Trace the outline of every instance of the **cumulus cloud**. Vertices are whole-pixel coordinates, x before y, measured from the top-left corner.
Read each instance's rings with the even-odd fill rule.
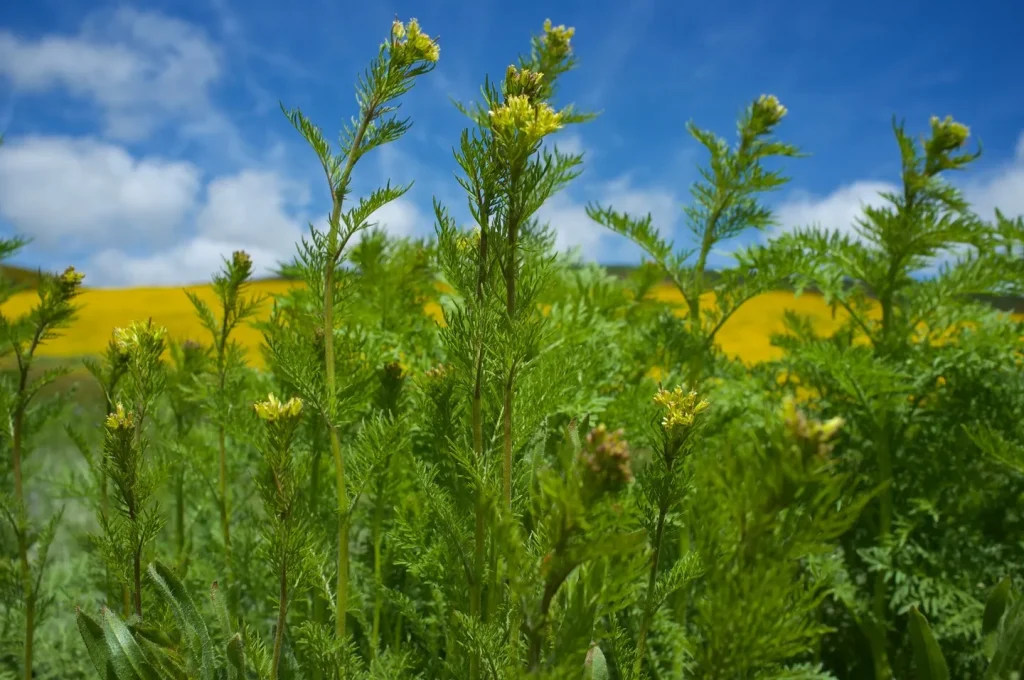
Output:
[[[630,246],[627,241],[589,218],[585,210],[587,201],[574,198],[574,194],[562,192],[544,204],[538,212],[537,218],[549,224],[556,236],[556,248],[562,251],[578,247],[581,257],[588,260],[621,262],[627,259],[622,256],[623,248]],[[605,182],[595,183],[585,186],[583,194],[603,205],[639,218],[650,212],[656,228],[663,234],[669,236],[673,235],[681,213],[678,199],[673,192],[657,187],[637,187],[627,175]]]
[[[8,77],[18,91],[39,93],[62,88],[74,95],[94,101],[103,110],[106,135],[119,139],[140,139],[151,133],[164,118],[196,113],[209,108],[209,89],[221,72],[220,55],[204,33],[191,24],[156,13],[121,8],[111,13],[98,13],[86,22],[77,35],[49,35],[36,39],[21,38],[7,31],[0,31],[0,75]]]
[[[18,232],[33,238],[40,247],[49,248],[101,243],[114,239],[165,239],[194,207],[200,190],[200,170],[189,163],[167,161],[157,158],[136,159],[120,147],[94,140],[62,137],[27,137],[5,144],[0,155],[0,213]]]
[[[304,205],[310,198],[302,186],[293,184],[270,172],[246,170],[235,175],[216,179],[209,184],[205,203],[195,219],[201,237],[220,242],[243,243],[251,247],[268,249],[277,252],[284,252],[292,248],[304,231],[301,223],[296,219],[293,207]]]
[[[1024,132],[1022,132],[1017,143],[1013,160],[983,177],[966,183],[964,190],[965,196],[972,204],[976,212],[984,219],[994,219],[994,212],[997,207],[1008,217],[1024,215]]]
[[[172,286],[207,282],[222,266],[224,261],[234,250],[244,249],[252,257],[255,275],[266,275],[276,268],[278,262],[287,259],[289,254],[252,246],[244,242],[211,239],[207,237],[195,237],[173,248],[156,253],[140,255],[132,255],[118,249],[105,249],[95,254],[83,269],[92,287]]]
[[[798,191],[776,209],[776,219],[779,223],[778,232],[801,227],[816,226],[826,229],[835,229],[847,234],[854,235],[854,226],[857,218],[863,215],[864,206],[878,206],[884,204],[881,193],[894,191],[898,188],[888,183],[873,181],[859,181],[844,186],[825,196],[816,196],[806,192]]]
[[[842,186],[826,196],[817,196],[804,192],[795,192],[775,210],[779,225],[778,232],[799,227],[817,225],[827,229],[834,229],[853,235],[855,219],[862,216],[864,206],[879,206],[885,203],[880,194],[884,192],[896,192],[900,189],[891,183],[863,180]],[[1024,133],[1022,133],[1015,150],[1015,156],[1010,162],[974,176],[968,175],[965,181],[954,177],[974,211],[984,219],[993,219],[996,207],[1009,217],[1024,215]]]
[[[119,248],[108,248],[96,254],[87,272],[94,285],[107,286],[188,284],[207,281],[220,267],[223,259],[236,250],[245,250],[252,258],[256,276],[271,275],[281,262],[290,260],[295,253],[295,245],[305,231],[302,211],[309,198],[305,188],[269,172],[247,170],[236,174],[218,178],[209,183],[204,200],[194,216],[195,233],[184,234],[178,245],[138,256]]]
[[[397,237],[422,237],[431,232],[433,221],[427,216],[411,198],[403,197],[387,204],[372,214],[370,219],[390,235]]]

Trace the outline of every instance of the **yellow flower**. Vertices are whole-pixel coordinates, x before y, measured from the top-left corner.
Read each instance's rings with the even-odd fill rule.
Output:
[[[523,133],[533,142],[560,129],[563,125],[561,121],[562,114],[554,111],[551,106],[543,102],[532,105],[527,95],[512,95],[507,98],[505,104],[495,110],[488,111],[492,125],[499,132],[508,133],[516,131]]]
[[[782,406],[782,417],[789,434],[803,446],[822,457],[826,456],[832,449],[833,445],[831,441],[845,423],[844,419],[840,417],[835,417],[823,422],[807,418],[805,414],[797,408],[795,399],[788,395],[784,400]]]
[[[271,392],[266,401],[255,403],[254,408],[259,418],[269,422],[275,422],[279,420],[297,418],[301,413],[303,405],[301,400],[294,397],[283,403]]]
[[[145,323],[134,321],[128,326],[114,329],[114,341],[121,353],[130,354],[142,348],[153,348],[161,344],[166,334],[166,328],[154,326],[150,322]]]
[[[84,274],[81,273],[75,270],[74,266],[70,266],[61,274],[60,279],[61,283],[72,288],[79,286],[84,279]]]
[[[525,95],[532,99],[537,97],[540,92],[543,78],[543,74],[529,69],[519,69],[515,65],[511,65],[507,68],[505,87],[506,95],[510,96],[515,95]]]
[[[116,410],[112,413],[108,415],[105,421],[105,427],[109,430],[113,431],[124,430],[130,430],[134,429],[134,414],[126,411],[122,403],[118,402],[116,406]]]
[[[247,271],[251,269],[252,263],[251,257],[244,251],[235,251],[232,256],[232,265],[234,269]]]
[[[683,387],[679,386],[671,391],[660,388],[654,398],[654,402],[666,411],[662,421],[662,425],[668,432],[693,426],[698,416],[708,409],[710,405],[707,400],[699,399],[696,391],[684,392]]]
[[[417,19],[413,18],[403,26],[401,22],[395,21],[392,26],[392,38],[393,46],[402,50],[398,53],[410,62],[423,61],[434,63],[438,61],[440,52],[439,44],[425,33],[421,29]]]

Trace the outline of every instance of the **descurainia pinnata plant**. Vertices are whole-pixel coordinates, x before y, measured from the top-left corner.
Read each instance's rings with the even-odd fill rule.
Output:
[[[263,301],[260,296],[250,297],[245,294],[252,275],[252,260],[245,251],[235,251],[222,270],[213,279],[213,286],[219,305],[216,315],[209,305],[194,292],[186,291],[203,326],[210,333],[213,350],[212,383],[206,392],[208,412],[214,414],[217,430],[218,471],[217,502],[219,512],[226,574],[232,577],[231,532],[231,500],[229,496],[229,462],[227,436],[228,428],[235,405],[232,395],[240,389],[243,370],[245,366],[244,347],[230,336],[234,330],[252,316]],[[229,602],[234,602],[236,598],[229,598]]]
[[[683,365],[686,383],[697,387],[713,373],[712,359],[716,350],[714,338],[728,320],[746,301],[787,281],[794,251],[786,251],[787,259],[771,248],[756,246],[737,251],[737,268],[719,271],[717,280],[710,280],[706,274],[708,259],[716,245],[751,230],[763,231],[775,224],[771,209],[762,203],[759,195],[781,188],[788,180],[779,170],[767,170],[762,163],[777,157],[789,158],[801,156],[797,147],[774,138],[775,130],[787,114],[787,109],[773,95],[762,95],[747,107],[739,122],[739,140],[734,149],[722,138],[689,122],[687,128],[691,135],[707,149],[710,155],[708,166],[699,169],[702,179],[691,187],[693,204],[684,208],[686,225],[697,243],[695,248],[674,251],[673,243],[660,234],[650,214],[638,218],[595,203],[588,206],[587,213],[592,220],[638,244],[681,294],[688,311],[686,333],[691,339],[686,345],[687,356],[672,357]],[[702,296],[714,295],[714,307],[702,309]]]
[[[102,552],[110,568],[122,585],[125,594],[124,611],[126,617],[131,611],[139,619],[143,618],[142,573],[145,552],[163,526],[165,520],[157,505],[158,476],[149,455],[150,440],[146,432],[147,421],[152,416],[164,388],[166,374],[161,358],[166,346],[166,330],[150,323],[135,322],[126,327],[115,329],[114,338],[119,351],[125,356],[127,378],[123,397],[128,404],[127,408],[119,401],[104,422],[103,469],[113,488],[114,504],[112,513],[101,520],[102,535],[98,537]]]
[[[312,247],[306,249],[309,260],[303,274],[307,284],[321,295],[324,366],[322,384],[315,389],[321,394],[301,396],[312,404],[321,405],[321,414],[328,426],[335,467],[338,522],[335,627],[337,641],[342,645],[346,641],[349,583],[349,504],[344,461],[337,427],[345,416],[338,412],[340,386],[335,368],[335,303],[339,294],[334,275],[344,259],[349,240],[369,226],[371,216],[385,205],[403,196],[411,186],[391,187],[390,183],[359,201],[355,206],[343,211],[345,199],[351,191],[352,172],[358,161],[371,150],[398,139],[410,128],[410,121],[392,115],[398,108],[397,100],[412,88],[417,78],[430,72],[438,61],[440,50],[437,42],[428,36],[414,19],[405,24],[395,20],[390,34],[357,87],[359,110],[354,129],[346,129],[342,136],[339,153],[335,153],[319,129],[297,109],[285,112],[288,118],[315,151],[324,171],[332,199],[326,234],[319,233],[311,226]]]
[[[296,457],[293,449],[296,430],[301,420],[302,402],[294,397],[283,403],[271,393],[267,400],[256,404],[255,409],[259,418],[265,423],[266,432],[263,447],[263,467],[257,482],[268,522],[264,528],[265,548],[269,562],[274,568],[279,581],[278,612],[270,673],[272,680],[277,680],[279,676],[289,601],[293,598],[296,583],[301,582],[303,561],[308,559],[308,531],[304,524],[299,500],[304,467]]]
[[[0,412],[6,424],[4,434],[10,448],[10,489],[0,489],[0,512],[7,524],[3,535],[13,534],[19,587],[9,603],[3,603],[0,622],[7,623],[20,612],[24,616],[20,675],[27,680],[33,678],[34,646],[36,631],[51,600],[41,590],[49,553],[61,515],[58,511],[40,528],[36,529],[26,501],[24,463],[31,450],[31,438],[46,421],[56,415],[55,408],[60,406],[60,400],[39,399],[40,391],[70,371],[66,367],[52,368],[34,376],[36,353],[45,342],[59,336],[74,320],[77,310],[75,303],[84,275],[69,267],[61,275],[41,274],[38,283],[39,302],[28,313],[13,319],[0,312],[0,357],[14,356],[14,375],[6,374],[0,384]],[[8,257],[24,245],[23,239],[0,239],[0,260]],[[14,291],[13,287],[4,284],[1,296],[3,301]]]
[[[550,272],[548,241],[534,216],[541,205],[578,175],[583,156],[542,147],[543,140],[568,125],[586,121],[593,116],[577,113],[571,106],[556,110],[552,104],[559,77],[575,65],[571,44],[574,30],[546,21],[541,36],[534,38],[530,56],[509,67],[499,88],[487,81],[482,90],[484,101],[472,107],[459,107],[476,126],[463,132],[455,157],[463,173],[457,180],[467,193],[469,211],[477,225],[470,234],[460,231],[446,209],[435,201],[440,268],[453,291],[442,338],[456,374],[451,376],[464,389],[469,405],[469,447],[474,456],[471,493],[475,497],[472,560],[468,575],[468,614],[475,626],[497,615],[507,596],[499,578],[498,515],[512,513],[515,454],[525,443],[516,433],[515,392],[532,369],[544,336],[544,318],[538,311],[539,295]],[[495,468],[484,432],[490,431],[489,413],[501,413],[501,463]],[[489,479],[493,470],[500,470],[500,507],[495,507]],[[475,680],[481,672],[479,650],[470,653],[469,677]],[[485,402],[491,393],[501,394],[500,408]]]
[[[0,497],[0,509],[14,539],[19,587],[14,606],[4,606],[4,620],[19,610],[25,615],[21,674],[28,680],[33,677],[35,636],[50,600],[42,592],[43,576],[61,512],[54,513],[41,528],[34,528],[25,493],[25,460],[31,451],[31,437],[54,413],[59,401],[38,400],[40,390],[69,372],[67,368],[50,369],[37,376],[33,376],[36,353],[42,344],[56,337],[73,323],[77,310],[75,303],[84,275],[71,266],[60,274],[39,274],[39,303],[24,315],[12,319],[0,312],[0,333],[2,337],[2,356],[14,355],[14,375],[5,375],[0,395],[6,432],[10,447],[10,471],[12,488]],[[20,239],[5,239],[0,242],[0,258],[6,258],[26,244]],[[4,286],[4,298],[14,291],[12,287]]]
[[[881,487],[876,507],[857,526],[858,540],[847,553],[847,566],[856,576],[871,580],[871,592],[843,602],[870,645],[876,680],[885,680],[906,671],[892,666],[896,646],[906,648],[909,622],[902,612],[925,597],[952,613],[965,607],[964,586],[941,575],[928,575],[921,562],[928,560],[930,538],[922,533],[921,508],[930,507],[936,516],[955,517],[964,505],[958,492],[948,505],[936,497],[933,485],[920,476],[922,465],[935,458],[935,447],[944,445],[933,428],[941,421],[952,425],[947,431],[959,433],[971,409],[940,412],[926,403],[924,385],[934,389],[943,372],[966,363],[955,359],[955,346],[944,347],[942,337],[981,320],[978,308],[965,302],[964,295],[1000,291],[1007,283],[1007,263],[994,250],[993,231],[971,211],[961,192],[944,178],[971,165],[981,153],[969,151],[970,129],[951,118],[931,117],[928,134],[916,141],[895,119],[892,126],[900,154],[900,192],[883,193],[884,205],[866,206],[852,233],[830,229],[796,229],[776,239],[774,247],[800,253],[799,265],[793,271],[796,285],[817,287],[828,302],[842,309],[846,316],[831,340],[820,338],[793,314],[787,319],[787,336],[777,341],[788,353],[782,367],[814,390],[872,445],[865,447],[861,473]],[[921,272],[943,254],[957,253],[953,259],[939,265],[935,277],[919,281]],[[893,588],[894,571],[910,575],[899,588]],[[902,555],[918,563],[902,568],[896,564]],[[978,574],[970,583],[985,582],[989,576]]]

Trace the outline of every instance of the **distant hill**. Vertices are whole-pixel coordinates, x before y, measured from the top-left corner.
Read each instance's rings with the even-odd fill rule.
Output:
[[[38,285],[39,275],[37,270],[16,266],[0,264],[0,275],[19,284],[34,288]],[[986,302],[1001,311],[1024,315],[1024,298],[1004,296],[973,295],[974,299]],[[625,278],[636,269],[634,265],[614,264],[612,265],[603,265],[610,275]],[[279,277],[269,276],[271,277],[261,277],[257,280],[266,281],[283,280]],[[709,279],[714,280],[717,276],[717,272],[711,270],[706,273]],[[819,292],[808,288],[808,292],[816,293]]]
[[[1024,298],[1008,296],[972,295],[972,299],[988,303],[998,310],[1015,314],[1024,314]],[[636,266],[618,264],[620,265],[604,265],[605,269],[612,275],[620,277],[627,277],[635,270]],[[705,275],[712,281],[716,280],[718,273],[710,269]],[[809,287],[808,292],[820,294],[817,290]]]
[[[39,279],[39,274],[38,270],[3,264],[0,264],[0,276],[19,285],[25,285],[31,288],[37,287]]]

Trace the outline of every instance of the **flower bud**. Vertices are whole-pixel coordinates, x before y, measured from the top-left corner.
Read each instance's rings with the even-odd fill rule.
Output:
[[[932,145],[934,150],[941,153],[951,151],[962,147],[966,142],[970,134],[968,127],[953,120],[951,116],[947,116],[943,121],[936,116],[932,116],[930,122],[932,133]]]
[[[569,55],[572,50],[570,42],[576,30],[572,27],[567,28],[563,25],[553,26],[550,19],[546,19],[543,26],[543,34],[541,41],[554,57],[561,59]]]
[[[58,284],[61,296],[66,300],[74,296],[84,279],[84,274],[77,272],[73,266],[69,266],[58,278]]]
[[[763,120],[766,126],[771,126],[779,123],[788,112],[785,106],[782,105],[776,96],[762,94],[756,101],[754,105],[754,117]]]
[[[623,437],[623,431],[608,432],[605,425],[601,424],[588,433],[579,455],[584,471],[587,486],[594,490],[612,492],[619,490],[633,479],[631,467],[631,456],[629,446]]]
[[[834,446],[833,439],[845,422],[842,417],[835,417],[823,422],[818,420],[808,419],[806,415],[796,407],[796,401],[791,397],[786,397],[783,403],[782,410],[783,422],[788,433],[800,446],[804,450],[823,458],[831,452]]]

